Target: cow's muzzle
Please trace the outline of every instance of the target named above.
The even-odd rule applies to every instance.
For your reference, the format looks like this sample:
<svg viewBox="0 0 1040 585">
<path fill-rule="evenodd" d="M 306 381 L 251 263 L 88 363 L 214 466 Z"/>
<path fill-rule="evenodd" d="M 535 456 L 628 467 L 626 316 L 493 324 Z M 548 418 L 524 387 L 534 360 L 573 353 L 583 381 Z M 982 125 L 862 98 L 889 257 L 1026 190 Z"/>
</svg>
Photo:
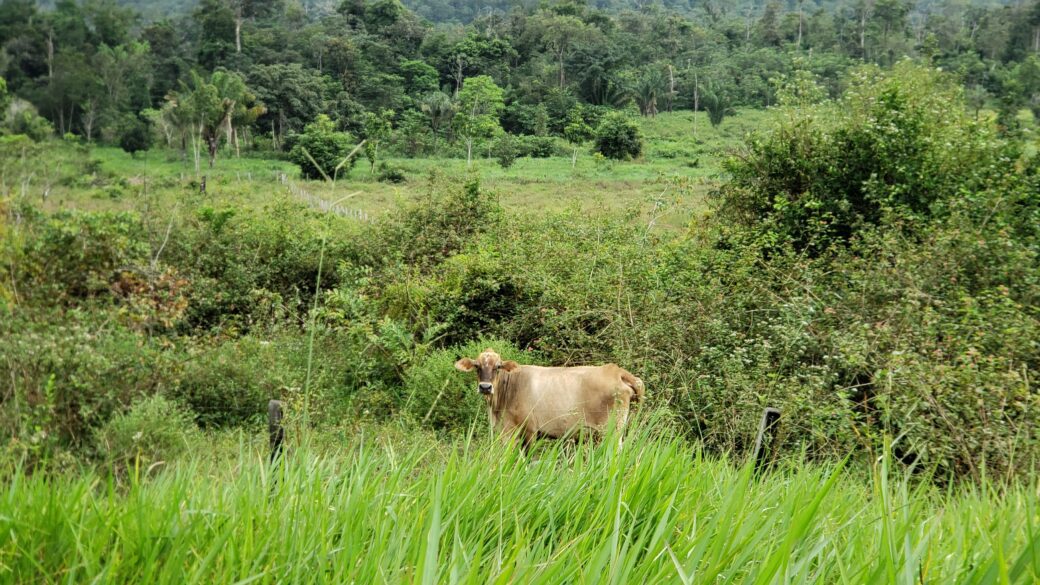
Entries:
<svg viewBox="0 0 1040 585">
<path fill-rule="evenodd" d="M 478 384 L 478 389 L 480 393 L 485 394 L 491 394 L 493 390 L 493 384 L 489 383 L 482 382 Z"/>
</svg>

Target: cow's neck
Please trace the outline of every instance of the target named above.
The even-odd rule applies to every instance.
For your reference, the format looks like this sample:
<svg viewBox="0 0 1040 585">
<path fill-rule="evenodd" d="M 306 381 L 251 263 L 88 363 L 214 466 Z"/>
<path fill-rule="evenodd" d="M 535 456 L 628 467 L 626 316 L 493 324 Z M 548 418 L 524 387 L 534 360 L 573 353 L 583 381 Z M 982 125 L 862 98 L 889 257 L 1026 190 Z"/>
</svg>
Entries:
<svg viewBox="0 0 1040 585">
<path fill-rule="evenodd" d="M 488 408 L 489 419 L 493 427 L 497 426 L 502 414 L 509 402 L 509 396 L 512 391 L 510 374 L 506 372 L 501 372 L 497 380 L 496 389 L 492 394 L 485 396 Z"/>
</svg>

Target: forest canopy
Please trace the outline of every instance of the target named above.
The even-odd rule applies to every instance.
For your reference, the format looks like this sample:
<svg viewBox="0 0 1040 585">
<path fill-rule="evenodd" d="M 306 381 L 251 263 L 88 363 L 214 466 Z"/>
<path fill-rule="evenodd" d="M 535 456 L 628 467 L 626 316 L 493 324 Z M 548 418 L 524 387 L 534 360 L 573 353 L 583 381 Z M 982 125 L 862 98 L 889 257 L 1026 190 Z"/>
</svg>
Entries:
<svg viewBox="0 0 1040 585">
<path fill-rule="evenodd" d="M 412 155 L 427 154 L 446 144 L 459 144 L 458 156 L 501 134 L 566 137 L 566 127 L 577 122 L 595 130 L 606 110 L 626 110 L 646 117 L 677 109 L 705 110 L 716 125 L 737 107 L 763 108 L 776 104 L 778 88 L 798 75 L 808 75 L 832 98 L 841 92 L 848 69 L 865 61 L 887 67 L 908 56 L 953 73 L 966 89 L 971 107 L 996 109 L 1006 130 L 1014 133 L 1021 108 L 1040 112 L 1040 2 L 1005 4 L 961 1 L 853 0 L 842 2 L 754 2 L 737 6 L 715 1 L 653 4 L 573 1 L 496 4 L 410 2 L 407 7 L 397 0 L 345 0 L 335 5 L 274 0 L 201 0 L 196 6 L 124 4 L 111 0 L 60 0 L 45 8 L 30 0 L 0 1 L 0 74 L 12 99 L 5 119 L 46 135 L 49 129 L 32 116 L 41 116 L 56 133 L 114 145 L 147 122 L 160 142 L 214 158 L 220 145 L 237 150 L 244 146 L 288 152 L 296 135 L 323 113 L 339 130 L 364 139 L 377 130 L 369 118 L 376 115 L 404 138 Z M 467 80 L 489 80 L 503 98 L 479 131 L 468 125 L 458 99 Z"/>
</svg>

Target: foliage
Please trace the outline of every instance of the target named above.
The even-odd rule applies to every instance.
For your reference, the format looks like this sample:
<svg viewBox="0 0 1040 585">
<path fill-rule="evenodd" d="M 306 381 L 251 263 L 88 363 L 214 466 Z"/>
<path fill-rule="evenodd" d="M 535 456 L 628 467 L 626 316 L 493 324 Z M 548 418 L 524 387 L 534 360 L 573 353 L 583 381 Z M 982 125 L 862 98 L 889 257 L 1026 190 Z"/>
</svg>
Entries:
<svg viewBox="0 0 1040 585">
<path fill-rule="evenodd" d="M 43 141 L 54 136 L 54 127 L 48 120 L 38 115 L 33 108 L 21 108 L 13 112 L 10 116 L 7 125 L 10 133 L 18 135 L 19 134 L 27 136 L 32 140 L 38 142 Z"/>
<path fill-rule="evenodd" d="M 365 231 L 359 241 L 359 261 L 374 268 L 378 266 L 391 267 L 397 262 L 421 268 L 431 266 L 458 252 L 475 236 L 496 227 L 502 212 L 496 193 L 481 188 L 478 177 L 469 177 L 465 182 L 449 181 L 445 176 L 433 176 L 421 196 L 411 203 L 388 213 Z"/>
<path fill-rule="evenodd" d="M 603 118 L 596 131 L 595 140 L 595 147 L 596 151 L 611 159 L 622 160 L 639 157 L 643 148 L 643 139 L 639 126 L 625 115 L 619 112 L 612 112 Z"/>
<path fill-rule="evenodd" d="M 120 132 L 119 147 L 132 156 L 137 152 L 146 151 L 151 147 L 153 136 L 150 126 L 145 120 L 138 118 L 131 118 L 125 122 Z"/>
<path fill-rule="evenodd" d="M 366 158 L 369 160 L 372 170 L 374 171 L 378 158 L 379 147 L 382 142 L 390 137 L 392 130 L 392 122 L 394 115 L 394 111 L 389 109 L 384 109 L 378 113 L 372 112 L 367 112 L 364 117 L 364 134 L 365 140 L 364 150 Z"/>
<path fill-rule="evenodd" d="M 116 469 L 126 472 L 135 467 L 150 471 L 154 466 L 166 463 L 180 456 L 197 440 L 190 410 L 157 394 L 135 401 L 126 413 L 117 414 L 98 431 L 98 443 L 102 458 Z"/>
<path fill-rule="evenodd" d="M 524 156 L 532 158 L 548 158 L 559 155 L 559 149 L 556 138 L 549 136 L 517 136 L 516 141 L 518 152 L 518 156 Z"/>
<path fill-rule="evenodd" d="M 581 108 L 576 106 L 569 115 L 569 120 L 567 125 L 564 129 L 564 136 L 570 144 L 574 147 L 572 158 L 572 168 L 576 165 L 577 155 L 578 151 L 583 144 L 595 137 L 595 133 L 590 125 L 585 122 L 585 117 Z"/>
<path fill-rule="evenodd" d="M 388 183 L 399 184 L 406 181 L 406 176 L 400 167 L 383 162 L 384 163 L 380 163 L 377 179 L 382 182 Z"/>
<path fill-rule="evenodd" d="M 6 80 L 2 77 L 0 77 L 0 123 L 2 123 L 6 118 L 9 105 L 11 101 L 11 97 L 8 90 Z"/>
<path fill-rule="evenodd" d="M 734 113 L 732 102 L 727 90 L 719 85 L 709 84 L 700 92 L 700 102 L 702 107 L 708 114 L 709 120 L 713 127 L 718 127 L 726 117 Z"/>
<path fill-rule="evenodd" d="M 495 142 L 493 149 L 493 153 L 499 164 L 503 169 L 507 169 L 512 166 L 519 154 L 519 145 L 517 139 L 509 134 L 502 134 Z"/>
<path fill-rule="evenodd" d="M 492 137 L 500 129 L 499 116 L 504 106 L 503 91 L 490 76 L 476 76 L 466 80 L 458 96 L 458 112 L 454 118 L 454 126 L 459 135 L 467 140 L 467 162 L 472 160 L 472 146 L 475 139 L 484 139 Z"/>
<path fill-rule="evenodd" d="M 770 237 L 792 242 L 796 248 L 818 252 L 836 242 L 846 242 L 864 228 L 879 224 L 884 220 L 926 218 L 942 212 L 947 201 L 961 193 L 978 189 L 1001 179 L 994 175 L 999 161 L 1008 155 L 985 125 L 978 123 L 961 105 L 958 89 L 949 78 L 936 71 L 903 63 L 889 74 L 870 68 L 859 71 L 841 102 L 797 111 L 781 121 L 776 131 L 750 141 L 747 151 L 727 165 L 734 180 L 723 189 L 721 205 L 734 219 L 761 224 Z"/>
<path fill-rule="evenodd" d="M 300 166 L 301 174 L 304 178 L 319 180 L 326 177 L 331 178 L 348 175 L 350 170 L 356 161 L 356 157 L 346 158 L 355 146 L 355 141 L 349 134 L 336 131 L 334 123 L 322 113 L 313 123 L 307 125 L 304 131 L 297 139 L 289 155 L 290 160 Z"/>
</svg>

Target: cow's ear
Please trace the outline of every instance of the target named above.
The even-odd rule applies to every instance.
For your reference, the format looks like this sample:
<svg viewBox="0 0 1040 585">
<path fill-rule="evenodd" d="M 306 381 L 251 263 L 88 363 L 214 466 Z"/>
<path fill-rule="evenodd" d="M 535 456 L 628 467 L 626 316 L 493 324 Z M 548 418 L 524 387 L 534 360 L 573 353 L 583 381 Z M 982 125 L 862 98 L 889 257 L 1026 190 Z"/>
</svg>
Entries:
<svg viewBox="0 0 1040 585">
<path fill-rule="evenodd" d="M 520 365 L 516 362 L 511 360 L 503 362 L 502 366 L 502 370 L 508 373 L 514 372 L 520 368 Z"/>
<path fill-rule="evenodd" d="M 456 369 L 462 372 L 469 372 L 473 370 L 475 366 L 474 361 L 467 357 L 465 357 L 458 360 L 455 364 Z"/>
</svg>

